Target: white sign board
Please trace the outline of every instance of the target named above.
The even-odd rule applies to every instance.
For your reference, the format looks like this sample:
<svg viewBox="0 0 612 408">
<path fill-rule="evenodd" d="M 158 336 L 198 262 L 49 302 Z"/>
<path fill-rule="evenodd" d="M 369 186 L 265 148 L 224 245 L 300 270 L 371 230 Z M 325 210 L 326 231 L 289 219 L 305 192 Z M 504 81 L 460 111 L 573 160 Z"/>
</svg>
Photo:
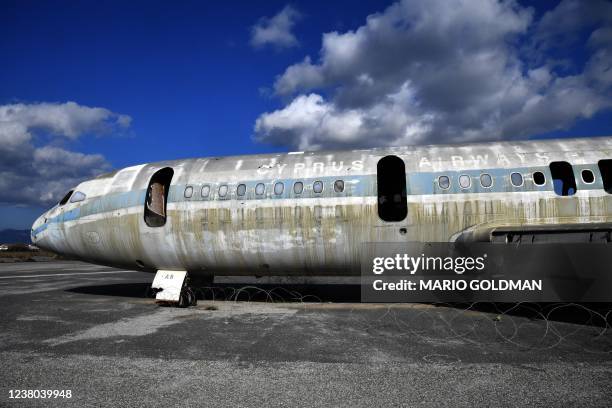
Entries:
<svg viewBox="0 0 612 408">
<path fill-rule="evenodd" d="M 181 289 L 187 273 L 186 271 L 158 270 L 153 281 L 152 286 L 153 289 L 161 289 L 156 295 L 156 300 L 171 301 L 177 302 L 179 301 Z"/>
</svg>

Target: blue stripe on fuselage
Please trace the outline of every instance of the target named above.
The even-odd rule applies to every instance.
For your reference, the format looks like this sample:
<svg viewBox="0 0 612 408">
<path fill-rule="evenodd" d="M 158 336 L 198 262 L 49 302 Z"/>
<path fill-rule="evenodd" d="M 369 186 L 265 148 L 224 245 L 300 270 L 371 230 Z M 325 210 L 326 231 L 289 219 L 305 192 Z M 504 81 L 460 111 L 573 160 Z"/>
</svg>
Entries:
<svg viewBox="0 0 612 408">
<path fill-rule="evenodd" d="M 268 179 L 228 183 L 218 182 L 178 185 L 171 186 L 167 202 L 174 203 L 196 201 L 254 200 L 277 199 L 326 198 L 351 197 L 366 197 L 375 196 L 376 174 L 341 177 L 337 176 L 302 178 Z M 453 171 L 409 173 L 406 177 L 408 195 L 491 193 L 537 191 L 553 191 L 553 185 L 548 166 L 513 168 L 515 169 L 499 168 Z M 49 224 L 75 220 L 91 215 L 144 205 L 146 190 L 141 190 L 116 193 L 88 199 L 75 208 L 60 213 L 32 232 L 38 234 L 46 229 Z M 596 177 L 595 183 L 589 184 L 583 183 L 579 175 L 581 169 L 589 169 L 598 175 L 596 164 L 573 166 L 578 190 L 592 190 L 604 188 L 600 177 Z M 544 172 L 547 182 L 542 186 L 536 186 L 531 180 L 531 174 L 537 171 Z M 521 173 L 524 179 L 523 185 L 517 188 L 510 183 L 510 175 L 514 172 Z M 492 177 L 493 183 L 489 188 L 481 187 L 480 176 L 486 173 Z M 470 176 L 471 184 L 469 188 L 459 188 L 458 179 L 462 175 Z M 438 185 L 439 176 L 447 176 L 450 180 L 450 188 L 443 190 Z M 312 191 L 312 184 L 316 181 L 324 182 L 324 192 L 317 194 Z M 254 190 L 257 183 L 265 183 L 266 191 L 264 196 L 255 195 Z M 279 195 L 274 194 L 273 188 L 276 182 L 284 182 L 284 192 Z M 335 180 L 344 180 L 344 190 L 341 194 L 334 191 Z M 304 184 L 303 194 L 294 194 L 293 189 L 294 183 L 299 181 Z M 237 184 L 246 184 L 247 192 L 244 196 L 236 196 Z M 221 185 L 228 185 L 228 192 L 225 198 L 219 197 L 218 190 Z M 205 184 L 211 186 L 210 195 L 206 198 L 201 196 L 201 189 Z M 185 188 L 189 186 L 193 188 L 192 196 L 188 198 L 184 197 Z"/>
</svg>

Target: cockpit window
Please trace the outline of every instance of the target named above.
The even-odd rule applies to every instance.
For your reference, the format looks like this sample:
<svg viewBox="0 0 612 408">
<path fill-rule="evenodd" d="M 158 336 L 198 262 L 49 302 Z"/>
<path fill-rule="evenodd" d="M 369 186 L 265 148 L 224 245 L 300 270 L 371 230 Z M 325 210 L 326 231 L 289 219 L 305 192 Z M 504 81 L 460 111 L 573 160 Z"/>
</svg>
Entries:
<svg viewBox="0 0 612 408">
<path fill-rule="evenodd" d="M 77 191 L 76 190 L 70 199 L 70 202 L 73 203 L 84 201 L 86 199 L 86 195 L 83 193 L 79 191 Z"/>
<path fill-rule="evenodd" d="M 71 190 L 60 200 L 59 205 L 61 206 L 67 203 L 71 196 L 73 192 L 73 190 Z"/>
</svg>

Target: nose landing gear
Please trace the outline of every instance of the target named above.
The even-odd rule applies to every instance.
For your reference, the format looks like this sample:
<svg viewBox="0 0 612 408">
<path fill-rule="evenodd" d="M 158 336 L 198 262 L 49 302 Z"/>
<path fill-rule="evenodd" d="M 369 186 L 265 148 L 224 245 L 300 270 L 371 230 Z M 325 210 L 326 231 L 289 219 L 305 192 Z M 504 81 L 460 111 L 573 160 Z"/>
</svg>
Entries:
<svg viewBox="0 0 612 408">
<path fill-rule="evenodd" d="M 153 281 L 151 289 L 155 294 L 155 297 L 158 304 L 174 305 L 183 308 L 197 305 L 197 299 L 193 289 L 190 285 L 190 280 L 187 271 L 158 270 Z"/>
<path fill-rule="evenodd" d="M 197 306 L 197 298 L 191 286 L 188 286 L 184 284 L 183 288 L 182 288 L 177 306 L 181 308 L 185 308 L 189 306 Z M 189 282 L 189 278 L 185 279 L 185 283 Z"/>
</svg>

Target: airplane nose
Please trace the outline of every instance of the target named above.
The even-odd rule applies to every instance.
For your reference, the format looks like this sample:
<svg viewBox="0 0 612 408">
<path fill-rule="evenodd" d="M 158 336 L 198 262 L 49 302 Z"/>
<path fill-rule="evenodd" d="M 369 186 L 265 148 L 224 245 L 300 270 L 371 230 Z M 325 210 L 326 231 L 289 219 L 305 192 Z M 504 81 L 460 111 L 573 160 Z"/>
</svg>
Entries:
<svg viewBox="0 0 612 408">
<path fill-rule="evenodd" d="M 37 240 L 37 231 L 39 224 L 40 217 L 36 219 L 31 228 L 31 240 L 33 244 L 36 244 Z"/>
<path fill-rule="evenodd" d="M 40 235 L 45 228 L 46 227 L 46 223 L 45 214 L 42 215 L 36 219 L 32 226 L 31 233 L 31 239 L 32 243 L 37 245 L 37 247 L 41 240 Z"/>
</svg>

